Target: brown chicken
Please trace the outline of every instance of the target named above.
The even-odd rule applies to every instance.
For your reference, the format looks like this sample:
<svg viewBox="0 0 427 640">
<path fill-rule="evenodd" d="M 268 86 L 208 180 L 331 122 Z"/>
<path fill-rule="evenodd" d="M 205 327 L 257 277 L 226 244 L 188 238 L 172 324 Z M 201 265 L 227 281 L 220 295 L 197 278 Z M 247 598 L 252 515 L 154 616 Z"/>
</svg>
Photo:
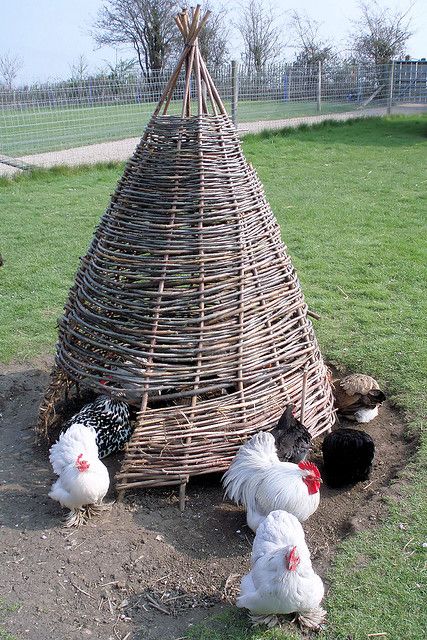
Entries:
<svg viewBox="0 0 427 640">
<path fill-rule="evenodd" d="M 333 380 L 332 385 L 335 401 L 335 405 L 339 414 L 348 419 L 363 423 L 369 422 L 378 415 L 378 406 L 386 399 L 386 395 L 380 389 L 378 384 L 375 379 L 368 375 L 362 374 L 352 374 L 340 379 Z"/>
</svg>

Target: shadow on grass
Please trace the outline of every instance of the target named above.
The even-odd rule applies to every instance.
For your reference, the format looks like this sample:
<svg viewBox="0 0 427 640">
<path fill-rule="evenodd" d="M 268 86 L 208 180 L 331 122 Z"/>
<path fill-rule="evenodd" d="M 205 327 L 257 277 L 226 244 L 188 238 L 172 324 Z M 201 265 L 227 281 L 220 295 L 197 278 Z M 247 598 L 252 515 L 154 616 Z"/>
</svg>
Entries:
<svg viewBox="0 0 427 640">
<path fill-rule="evenodd" d="M 304 135 L 303 142 L 309 142 L 357 146 L 374 146 L 397 147 L 427 140 L 427 114 L 409 117 L 400 115 L 394 116 L 365 118 L 365 117 L 350 119 L 344 122 L 329 119 L 317 124 L 302 124 L 296 128 L 288 127 L 274 130 L 266 129 L 257 134 L 249 134 L 244 137 L 245 142 L 251 142 L 258 139 L 265 140 L 270 140 Z M 318 134 L 323 132 L 324 136 Z"/>
<path fill-rule="evenodd" d="M 124 170 L 125 162 L 107 161 L 109 162 L 100 162 L 93 164 L 83 164 L 76 166 L 59 165 L 47 168 L 39 167 L 24 171 L 20 173 L 16 173 L 10 176 L 0 176 L 0 188 L 3 186 L 8 186 L 12 183 L 29 181 L 45 181 L 50 179 L 54 179 L 59 176 L 74 176 L 84 174 L 90 171 L 95 171 L 109 169 L 114 169 L 120 172 Z"/>
</svg>

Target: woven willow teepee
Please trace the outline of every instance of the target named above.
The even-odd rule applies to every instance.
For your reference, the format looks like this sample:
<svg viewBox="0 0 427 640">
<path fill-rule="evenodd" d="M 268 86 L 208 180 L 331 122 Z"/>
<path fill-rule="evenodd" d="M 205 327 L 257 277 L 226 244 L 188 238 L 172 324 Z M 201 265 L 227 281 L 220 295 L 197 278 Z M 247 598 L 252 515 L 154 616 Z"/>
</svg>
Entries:
<svg viewBox="0 0 427 640">
<path fill-rule="evenodd" d="M 289 400 L 304 410 L 304 422 L 314 436 L 330 428 L 334 419 L 331 390 L 297 277 L 280 236 L 280 231 L 256 173 L 243 156 L 237 133 L 225 110 L 199 51 L 197 37 L 209 15 L 200 20 L 200 7 L 196 8 L 190 21 L 185 11 L 175 19 L 185 41 L 185 49 L 136 150 L 129 162 L 95 234 L 87 255 L 83 258 L 61 320 L 55 367 L 40 412 L 38 431 L 49 436 L 58 421 L 57 404 L 76 386 L 83 384 L 95 391 L 123 397 L 138 408 L 136 426 L 117 477 L 118 489 L 179 484 L 184 486 L 190 476 L 226 469 L 239 446 L 256 430 L 272 428 Z M 180 74 L 185 69 L 181 117 L 166 114 Z"/>
</svg>

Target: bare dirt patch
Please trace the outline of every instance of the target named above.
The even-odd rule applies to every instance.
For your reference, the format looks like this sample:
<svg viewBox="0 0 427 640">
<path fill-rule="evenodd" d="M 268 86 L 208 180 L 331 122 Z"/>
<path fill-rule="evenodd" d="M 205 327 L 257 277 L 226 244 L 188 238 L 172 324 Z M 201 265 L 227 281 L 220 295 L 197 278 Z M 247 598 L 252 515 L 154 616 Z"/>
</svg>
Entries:
<svg viewBox="0 0 427 640">
<path fill-rule="evenodd" d="M 2 367 L 0 379 L 0 507 L 1 555 L 0 596 L 6 603 L 18 605 L 19 610 L 8 613 L 4 625 L 20 638 L 75 640 L 87 637 L 96 640 L 171 640 L 184 636 L 190 626 L 229 606 L 224 598 L 224 588 L 230 574 L 244 574 L 248 567 L 253 535 L 246 525 L 243 509 L 223 502 L 219 475 L 205 477 L 190 483 L 186 511 L 180 514 L 176 489 L 154 489 L 127 494 L 124 503 L 115 504 L 111 512 L 76 531 L 61 529 L 61 508 L 46 496 L 54 477 L 48 464 L 47 447 L 34 445 L 33 430 L 40 400 L 48 380 L 48 360 L 40 360 L 35 366 Z M 322 488 L 322 497 L 319 509 L 304 526 L 316 569 L 324 579 L 338 541 L 356 531 L 376 524 L 386 513 L 385 497 L 399 493 L 399 473 L 411 457 L 415 446 L 398 414 L 385 404 L 376 420 L 365 427 L 376 442 L 376 458 L 371 480 L 345 491 Z M 117 455 L 106 460 L 112 477 L 120 463 Z M 312 458 L 318 461 L 318 441 Z M 114 487 L 108 496 L 114 498 Z"/>
</svg>

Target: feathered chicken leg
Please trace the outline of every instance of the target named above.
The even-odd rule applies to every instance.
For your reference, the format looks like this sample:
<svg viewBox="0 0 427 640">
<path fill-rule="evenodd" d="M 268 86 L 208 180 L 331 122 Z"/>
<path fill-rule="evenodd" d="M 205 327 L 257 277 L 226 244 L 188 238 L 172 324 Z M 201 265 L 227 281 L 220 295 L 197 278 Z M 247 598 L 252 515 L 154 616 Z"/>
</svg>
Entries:
<svg viewBox="0 0 427 640">
<path fill-rule="evenodd" d="M 84 509 L 88 520 L 94 517 L 98 516 L 102 513 L 106 511 L 111 511 L 114 501 L 110 503 L 104 503 L 85 505 Z"/>
<path fill-rule="evenodd" d="M 79 527 L 86 523 L 87 520 L 84 509 L 74 508 L 76 509 L 71 509 L 63 521 L 63 527 L 68 528 L 75 527 Z"/>
</svg>

